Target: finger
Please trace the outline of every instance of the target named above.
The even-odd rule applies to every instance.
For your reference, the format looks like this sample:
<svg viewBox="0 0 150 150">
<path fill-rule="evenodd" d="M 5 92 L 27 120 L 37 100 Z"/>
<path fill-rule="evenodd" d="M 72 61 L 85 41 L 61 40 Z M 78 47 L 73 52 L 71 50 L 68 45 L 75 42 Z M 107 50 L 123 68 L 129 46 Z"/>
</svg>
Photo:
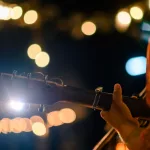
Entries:
<svg viewBox="0 0 150 150">
<path fill-rule="evenodd" d="M 121 84 L 115 84 L 114 86 L 113 99 L 113 100 L 116 104 L 122 102 L 122 89 L 120 85 Z"/>
<path fill-rule="evenodd" d="M 102 118 L 106 121 L 108 121 L 109 115 L 110 114 L 106 111 L 101 111 L 100 114 Z"/>
</svg>

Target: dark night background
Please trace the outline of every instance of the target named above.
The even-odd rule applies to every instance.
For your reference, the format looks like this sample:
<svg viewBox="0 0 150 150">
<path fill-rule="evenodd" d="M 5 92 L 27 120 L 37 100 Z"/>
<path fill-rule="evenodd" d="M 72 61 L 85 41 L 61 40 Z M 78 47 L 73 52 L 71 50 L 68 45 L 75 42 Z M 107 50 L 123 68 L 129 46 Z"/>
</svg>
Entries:
<svg viewBox="0 0 150 150">
<path fill-rule="evenodd" d="M 140 92 L 144 88 L 145 82 L 145 75 L 134 77 L 128 75 L 125 69 L 125 64 L 128 59 L 135 56 L 145 56 L 146 52 L 146 42 L 138 38 L 131 36 L 132 32 L 120 33 L 114 30 L 108 33 L 95 33 L 94 35 L 77 40 L 69 35 L 71 34 L 58 30 L 50 20 L 45 23 L 43 23 L 40 29 L 40 33 L 43 43 L 43 47 L 50 55 L 51 61 L 47 68 L 41 69 L 37 68 L 33 61 L 30 60 L 27 56 L 27 47 L 34 42 L 33 34 L 34 30 L 24 27 L 24 28 L 13 25 L 4 27 L 0 31 L 0 71 L 12 73 L 13 69 L 19 72 L 29 72 L 40 71 L 53 77 L 61 76 L 65 84 L 67 84 L 92 90 L 99 86 L 103 86 L 105 92 L 112 92 L 114 83 L 120 83 L 122 86 L 124 95 L 129 95 Z M 58 127 L 51 128 L 49 137 L 45 138 L 41 138 L 37 137 L 31 133 L 11 134 L 3 135 L 5 134 L 0 134 L 0 140 L 1 150 L 5 150 L 9 149 L 16 150 L 59 150 L 91 150 L 94 146 L 101 138 L 105 133 L 104 128 L 105 122 L 101 119 L 98 111 L 82 108 L 82 109 L 87 111 L 86 117 L 71 124 Z M 95 11 L 100 11 L 115 14 L 119 9 L 130 5 L 138 1 L 134 0 L 112 0 L 108 1 L 104 0 L 83 1 L 75 0 L 48 0 L 41 0 L 40 3 L 41 7 L 48 4 L 54 4 L 60 7 L 62 17 L 67 17 L 69 13 L 78 12 L 83 12 L 89 15 Z M 19 4 L 20 0 L 5 0 L 6 2 Z M 140 24 L 132 25 L 137 27 L 137 32 L 140 32 Z"/>
</svg>

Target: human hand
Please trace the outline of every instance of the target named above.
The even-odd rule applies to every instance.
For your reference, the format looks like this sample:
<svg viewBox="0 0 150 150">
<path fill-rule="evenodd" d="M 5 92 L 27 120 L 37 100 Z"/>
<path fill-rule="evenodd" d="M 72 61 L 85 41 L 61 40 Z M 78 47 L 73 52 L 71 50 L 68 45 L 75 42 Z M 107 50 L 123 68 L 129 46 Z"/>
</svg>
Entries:
<svg viewBox="0 0 150 150">
<path fill-rule="evenodd" d="M 101 113 L 100 113 L 102 118 L 108 123 L 116 129 L 116 130 L 120 131 L 123 125 L 124 126 L 132 126 L 130 125 L 134 126 L 138 126 L 138 122 L 137 119 L 133 118 L 129 109 L 126 105 L 122 100 L 122 89 L 120 85 L 119 84 L 115 84 L 114 88 L 113 97 L 111 108 L 109 111 L 101 111 Z"/>
</svg>

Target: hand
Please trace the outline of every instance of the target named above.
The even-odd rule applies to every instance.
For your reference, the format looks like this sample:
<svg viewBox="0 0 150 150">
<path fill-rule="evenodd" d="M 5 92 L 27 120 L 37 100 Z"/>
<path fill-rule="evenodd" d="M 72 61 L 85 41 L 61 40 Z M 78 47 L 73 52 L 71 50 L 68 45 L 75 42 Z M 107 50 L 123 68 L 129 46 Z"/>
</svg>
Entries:
<svg viewBox="0 0 150 150">
<path fill-rule="evenodd" d="M 102 118 L 117 130 L 121 130 L 122 126 L 126 126 L 124 125 L 131 126 L 138 126 L 138 120 L 133 118 L 129 109 L 126 105 L 122 100 L 122 90 L 120 85 L 119 84 L 115 84 L 114 89 L 113 95 L 113 99 L 111 107 L 112 108 L 108 111 L 101 111 L 101 113 L 100 113 Z"/>
</svg>

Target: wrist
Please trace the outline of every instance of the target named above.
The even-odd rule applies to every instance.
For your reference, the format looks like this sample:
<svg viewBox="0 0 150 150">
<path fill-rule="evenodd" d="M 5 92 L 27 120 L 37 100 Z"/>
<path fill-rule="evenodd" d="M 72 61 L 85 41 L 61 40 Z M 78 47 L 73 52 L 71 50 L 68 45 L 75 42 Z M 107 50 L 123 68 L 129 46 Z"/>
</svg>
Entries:
<svg viewBox="0 0 150 150">
<path fill-rule="evenodd" d="M 125 140 L 135 131 L 139 128 L 137 124 L 129 123 L 124 124 L 120 125 L 118 129 L 116 129 L 117 131 L 123 139 L 124 140 Z"/>
</svg>

